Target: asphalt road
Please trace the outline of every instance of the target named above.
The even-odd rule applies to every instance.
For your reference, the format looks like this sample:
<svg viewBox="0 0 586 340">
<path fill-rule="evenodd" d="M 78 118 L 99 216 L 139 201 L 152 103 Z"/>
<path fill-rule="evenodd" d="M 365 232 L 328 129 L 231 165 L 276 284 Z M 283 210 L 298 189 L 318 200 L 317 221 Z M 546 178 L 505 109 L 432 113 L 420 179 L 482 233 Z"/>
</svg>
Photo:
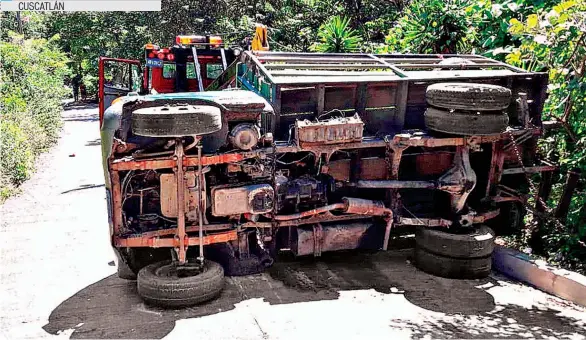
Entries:
<svg viewBox="0 0 586 340">
<path fill-rule="evenodd" d="M 114 256 L 109 246 L 96 107 L 70 107 L 64 113 L 64 126 L 59 144 L 39 160 L 37 173 L 22 186 L 22 193 L 1 205 L 0 256 L 0 336 L 9 339 L 34 338 L 134 338 L 263 339 L 332 339 L 473 338 L 558 338 L 586 339 L 586 309 L 507 279 L 495 273 L 485 280 L 453 280 L 438 278 L 421 272 L 410 265 L 410 249 L 376 253 L 347 253 L 328 255 L 319 260 L 284 260 L 262 275 L 227 279 L 226 288 L 219 299 L 198 307 L 178 310 L 165 310 L 145 306 L 137 295 L 134 282 L 118 279 L 115 274 Z"/>
</svg>

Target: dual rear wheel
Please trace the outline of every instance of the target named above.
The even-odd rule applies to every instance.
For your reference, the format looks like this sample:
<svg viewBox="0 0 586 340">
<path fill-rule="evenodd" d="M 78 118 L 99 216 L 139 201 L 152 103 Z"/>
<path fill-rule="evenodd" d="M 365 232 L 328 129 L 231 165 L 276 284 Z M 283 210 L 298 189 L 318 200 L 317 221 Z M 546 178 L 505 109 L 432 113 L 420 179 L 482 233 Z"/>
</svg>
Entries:
<svg viewBox="0 0 586 340">
<path fill-rule="evenodd" d="M 424 114 L 425 124 L 428 129 L 443 133 L 467 136 L 497 134 L 505 131 L 509 122 L 508 114 L 504 112 L 511 102 L 511 91 L 504 87 L 486 84 L 458 83 L 438 83 L 429 86 L 426 91 L 426 99 L 429 106 Z"/>
<path fill-rule="evenodd" d="M 498 134 L 505 131 L 509 123 L 508 114 L 504 111 L 510 104 L 512 97 L 511 91 L 505 87 L 486 84 L 460 83 L 437 83 L 429 86 L 426 91 L 426 100 L 429 105 L 424 115 L 426 127 L 430 130 L 441 133 L 468 136 Z M 442 277 L 468 279 L 482 278 L 488 276 L 491 270 L 491 256 L 494 246 L 495 232 L 487 226 L 482 225 L 479 227 L 462 229 L 456 232 L 439 230 L 421 227 L 417 229 L 416 236 L 415 263 L 418 268 L 428 273 Z"/>
<path fill-rule="evenodd" d="M 417 229 L 416 234 L 415 265 L 420 269 L 428 273 L 442 277 L 462 279 L 474 279 L 489 276 L 491 269 L 491 255 L 494 248 L 495 232 L 484 224 L 478 227 L 462 229 L 456 232 L 450 232 L 422 227 Z"/>
</svg>

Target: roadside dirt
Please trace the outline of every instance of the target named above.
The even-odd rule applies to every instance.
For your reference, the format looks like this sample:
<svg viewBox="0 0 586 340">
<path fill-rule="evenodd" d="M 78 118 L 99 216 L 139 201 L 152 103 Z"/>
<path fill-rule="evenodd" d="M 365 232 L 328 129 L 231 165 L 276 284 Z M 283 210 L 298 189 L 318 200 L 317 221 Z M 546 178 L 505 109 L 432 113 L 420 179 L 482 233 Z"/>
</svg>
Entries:
<svg viewBox="0 0 586 340">
<path fill-rule="evenodd" d="M 1 208 L 0 251 L 2 262 L 0 269 L 0 335 L 8 339 L 35 338 L 184 338 L 196 336 L 201 339 L 308 339 L 495 338 L 551 338 L 586 339 L 586 309 L 507 279 L 495 273 L 485 280 L 450 280 L 427 275 L 410 265 L 411 249 L 372 253 L 350 252 L 327 254 L 318 260 L 284 257 L 264 274 L 226 279 L 225 289 L 219 299 L 196 307 L 177 310 L 167 310 L 144 305 L 136 293 L 135 282 L 122 280 L 115 276 L 114 256 L 109 247 L 105 199 L 101 169 L 96 107 L 72 107 L 64 112 L 65 124 L 59 144 L 39 160 L 38 171 L 23 187 L 20 195 L 9 200 Z"/>
</svg>

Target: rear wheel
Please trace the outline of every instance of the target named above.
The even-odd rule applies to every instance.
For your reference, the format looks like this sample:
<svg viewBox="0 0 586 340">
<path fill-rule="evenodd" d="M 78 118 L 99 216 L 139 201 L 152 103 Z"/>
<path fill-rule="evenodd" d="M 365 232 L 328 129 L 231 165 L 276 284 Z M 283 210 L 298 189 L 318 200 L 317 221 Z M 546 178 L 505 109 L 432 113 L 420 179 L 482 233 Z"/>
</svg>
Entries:
<svg viewBox="0 0 586 340">
<path fill-rule="evenodd" d="M 438 255 L 416 246 L 415 253 L 415 263 L 418 268 L 430 274 L 442 277 L 458 279 L 475 279 L 487 277 L 491 271 L 491 255 L 478 258 L 452 258 Z"/>
<path fill-rule="evenodd" d="M 222 291 L 224 284 L 224 269 L 217 263 L 212 261 L 206 260 L 202 269 L 198 264 L 190 263 L 180 266 L 176 263 L 169 261 L 158 262 L 147 266 L 139 271 L 137 281 L 138 294 L 148 303 L 163 307 L 183 307 L 190 306 L 210 300 L 218 296 Z"/>
<path fill-rule="evenodd" d="M 456 258 L 470 258 L 490 256 L 494 248 L 495 233 L 492 229 L 485 225 L 478 226 L 480 227 L 463 229 L 458 233 L 450 233 L 440 230 L 421 227 L 417 228 L 416 233 L 416 243 L 419 247 L 436 254 Z"/>
<path fill-rule="evenodd" d="M 504 87 L 495 85 L 467 83 L 437 83 L 429 86 L 426 91 L 426 98 L 429 105 L 439 108 L 454 110 L 491 111 L 500 111 L 507 108 L 511 101 L 511 91 Z"/>
<path fill-rule="evenodd" d="M 451 134 L 470 136 L 475 135 L 483 135 L 498 134 L 504 132 L 508 125 L 509 120 L 507 113 L 491 114 L 476 114 L 457 112 L 452 112 L 429 107 L 424 114 L 425 124 L 428 129 L 439 132 Z"/>
<path fill-rule="evenodd" d="M 416 238 L 415 263 L 419 269 L 431 274 L 443 277 L 464 279 L 481 278 L 489 275 L 491 268 L 491 255 L 494 248 L 494 240 L 495 234 L 493 230 L 484 225 L 474 228 L 462 229 L 458 232 L 447 232 L 442 230 L 430 229 L 421 227 L 416 230 Z"/>
</svg>

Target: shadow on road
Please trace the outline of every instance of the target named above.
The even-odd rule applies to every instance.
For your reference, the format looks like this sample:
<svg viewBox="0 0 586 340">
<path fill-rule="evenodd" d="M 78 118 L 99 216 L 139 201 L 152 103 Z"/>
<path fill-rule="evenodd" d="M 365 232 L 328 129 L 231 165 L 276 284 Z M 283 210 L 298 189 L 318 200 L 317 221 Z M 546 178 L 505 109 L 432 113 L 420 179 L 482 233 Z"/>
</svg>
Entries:
<svg viewBox="0 0 586 340">
<path fill-rule="evenodd" d="M 65 122 L 90 122 L 99 120 L 99 115 L 96 110 L 99 106 L 97 104 L 91 103 L 75 102 L 77 103 L 70 103 L 64 106 L 64 110 L 62 114 L 62 120 Z M 72 112 L 75 111 L 75 113 Z"/>
<path fill-rule="evenodd" d="M 72 101 L 64 105 L 64 109 L 65 111 L 69 110 L 73 110 L 88 109 L 95 108 L 99 107 L 97 102 L 89 101 L 82 101 L 74 102 Z"/>
<path fill-rule="evenodd" d="M 86 142 L 85 146 L 100 146 L 101 144 L 101 139 L 99 138 L 92 140 Z"/>
<path fill-rule="evenodd" d="M 409 251 L 396 252 L 327 254 L 318 261 L 311 259 L 298 260 L 285 258 L 275 264 L 268 272 L 261 275 L 228 278 L 224 290 L 218 299 L 197 307 L 175 310 L 168 310 L 145 306 L 137 295 L 135 282 L 122 280 L 113 275 L 99 281 L 81 290 L 54 309 L 49 318 L 49 323 L 43 327 L 47 333 L 56 334 L 73 328 L 72 338 L 162 338 L 174 329 L 176 320 L 194 318 L 223 312 L 233 309 L 235 303 L 254 298 L 261 298 L 273 305 L 301 302 L 338 299 L 340 290 L 374 289 L 382 293 L 403 294 L 407 300 L 418 307 L 437 312 L 446 313 L 442 317 L 413 320 L 392 319 L 390 327 L 399 327 L 411 330 L 414 338 L 428 337 L 437 338 L 501 338 L 528 332 L 539 337 L 546 336 L 559 337 L 576 331 L 571 319 L 555 315 L 559 311 L 536 309 L 526 309 L 515 305 L 495 306 L 493 296 L 478 286 L 494 286 L 499 284 L 494 280 L 452 280 L 435 277 L 417 270 L 409 263 Z"/>
<path fill-rule="evenodd" d="M 61 192 L 61 194 L 65 194 L 77 191 L 85 190 L 89 189 L 100 188 L 106 186 L 103 184 L 84 184 L 82 185 L 81 185 L 77 188 L 72 189 Z"/>
</svg>

